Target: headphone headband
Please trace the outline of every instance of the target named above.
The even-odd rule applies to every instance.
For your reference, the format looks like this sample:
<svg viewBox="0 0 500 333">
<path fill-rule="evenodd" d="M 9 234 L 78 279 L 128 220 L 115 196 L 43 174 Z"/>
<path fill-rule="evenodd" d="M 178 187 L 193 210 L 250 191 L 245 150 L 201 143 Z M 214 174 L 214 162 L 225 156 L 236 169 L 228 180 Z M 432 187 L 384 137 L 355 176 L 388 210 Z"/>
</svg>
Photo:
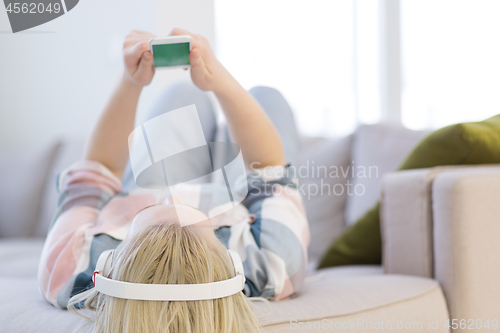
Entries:
<svg viewBox="0 0 500 333">
<path fill-rule="evenodd" d="M 228 250 L 228 254 L 232 261 L 237 275 L 231 279 L 215 282 L 200 284 L 148 284 L 132 283 L 115 280 L 105 277 L 110 270 L 111 266 L 111 260 L 115 250 L 109 250 L 103 252 L 99 257 L 93 277 L 94 285 L 97 291 L 109 296 L 126 299 L 139 300 L 164 301 L 188 301 L 216 299 L 233 295 L 243 290 L 245 281 L 243 266 L 239 255 L 234 251 Z"/>
</svg>

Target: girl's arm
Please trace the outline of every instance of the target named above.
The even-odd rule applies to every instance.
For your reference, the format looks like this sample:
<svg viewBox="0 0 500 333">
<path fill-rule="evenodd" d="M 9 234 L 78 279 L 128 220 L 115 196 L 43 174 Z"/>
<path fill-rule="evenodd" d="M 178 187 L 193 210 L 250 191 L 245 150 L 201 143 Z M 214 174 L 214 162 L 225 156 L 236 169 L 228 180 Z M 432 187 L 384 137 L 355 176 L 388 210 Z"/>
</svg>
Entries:
<svg viewBox="0 0 500 333">
<path fill-rule="evenodd" d="M 134 128 L 137 105 L 143 86 L 148 85 L 151 81 L 154 75 L 153 59 L 149 49 L 149 39 L 155 35 L 142 31 L 134 30 L 126 36 L 123 48 L 124 54 L 125 71 L 117 87 L 101 115 L 86 146 L 84 159 L 97 161 L 103 164 L 121 180 L 128 158 L 128 137 Z"/>
<path fill-rule="evenodd" d="M 224 111 L 228 124 L 229 133 L 231 137 L 241 148 L 245 161 L 251 166 L 253 162 L 258 168 L 262 168 L 270 166 L 281 166 L 286 165 L 283 148 L 279 134 L 265 112 L 255 99 L 228 73 L 229 75 L 220 89 L 214 91 Z"/>
<path fill-rule="evenodd" d="M 258 103 L 234 78 L 215 57 L 207 40 L 202 36 L 193 34 L 185 30 L 176 28 L 172 31 L 171 35 L 190 35 L 192 39 L 192 50 L 189 57 L 191 68 L 191 77 L 194 84 L 203 91 L 209 90 L 214 92 L 222 107 L 226 117 L 231 138 L 240 146 L 245 160 L 248 165 L 255 163 L 260 168 L 285 164 L 284 152 L 279 135 L 271 121 Z"/>
</svg>

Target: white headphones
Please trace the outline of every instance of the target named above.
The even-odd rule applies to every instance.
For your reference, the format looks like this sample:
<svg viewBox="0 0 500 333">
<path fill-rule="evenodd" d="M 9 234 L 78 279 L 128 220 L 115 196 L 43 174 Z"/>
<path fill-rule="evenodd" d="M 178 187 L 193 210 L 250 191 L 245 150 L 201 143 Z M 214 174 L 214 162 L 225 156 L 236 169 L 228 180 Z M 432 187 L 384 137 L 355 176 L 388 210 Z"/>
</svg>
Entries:
<svg viewBox="0 0 500 333">
<path fill-rule="evenodd" d="M 244 288 L 245 279 L 243 266 L 240 257 L 235 251 L 229 250 L 227 252 L 233 263 L 237 275 L 230 279 L 216 282 L 200 284 L 148 284 L 132 283 L 115 280 L 105 277 L 110 272 L 112 259 L 114 250 L 109 250 L 103 252 L 98 259 L 92 280 L 97 291 L 106 295 L 118 298 L 137 300 L 164 301 L 187 301 L 216 299 L 230 296 L 239 292 Z"/>
</svg>

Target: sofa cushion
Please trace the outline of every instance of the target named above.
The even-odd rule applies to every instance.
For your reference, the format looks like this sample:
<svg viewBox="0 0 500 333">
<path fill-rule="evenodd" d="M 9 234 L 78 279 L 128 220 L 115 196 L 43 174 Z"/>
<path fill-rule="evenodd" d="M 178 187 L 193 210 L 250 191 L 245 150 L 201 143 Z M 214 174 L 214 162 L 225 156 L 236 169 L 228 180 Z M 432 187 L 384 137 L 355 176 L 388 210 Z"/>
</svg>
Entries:
<svg viewBox="0 0 500 333">
<path fill-rule="evenodd" d="M 387 331 L 376 328 L 383 322 L 386 328 L 390 322 L 393 331 L 399 323 L 421 323 L 424 330 L 430 322 L 439 321 L 439 327 L 432 332 L 449 332 L 443 325 L 448 318 L 446 304 L 439 286 L 434 280 L 415 277 L 392 275 L 382 275 L 381 267 L 361 267 L 335 268 L 321 271 L 306 284 L 298 297 L 280 302 L 271 302 L 270 307 L 260 302 L 254 302 L 257 314 L 265 332 L 288 332 L 303 325 L 316 325 L 316 329 L 307 329 L 311 332 L 325 331 L 317 325 L 349 325 L 356 324 L 354 332 L 374 331 L 379 332 Z M 89 324 L 85 320 L 65 310 L 58 309 L 45 302 L 39 293 L 35 278 L 18 278 L 0 277 L 0 292 L 2 299 L 0 306 L 0 320 L 5 331 L 14 333 L 19 332 L 70 332 Z"/>
<path fill-rule="evenodd" d="M 323 278 L 310 283 L 306 283 L 299 297 L 285 301 L 272 303 L 269 312 L 260 319 L 267 332 L 288 332 L 294 329 L 302 329 L 313 332 L 328 330 L 363 332 L 371 331 L 376 332 L 395 331 L 399 323 L 421 323 L 423 329 L 419 330 L 413 327 L 407 331 L 425 331 L 430 321 L 440 323 L 437 332 L 448 332 L 444 325 L 448 318 L 448 314 L 445 300 L 438 283 L 434 280 L 416 277 L 396 275 L 383 275 L 379 269 L 372 266 L 358 266 L 349 268 L 341 267 L 320 270 L 319 274 L 324 274 Z M 266 309 L 265 304 L 258 304 L 259 311 L 265 313 Z M 380 327 L 382 321 L 385 328 Z"/>
<path fill-rule="evenodd" d="M 414 131 L 398 126 L 382 124 L 360 126 L 357 130 L 354 137 L 352 153 L 352 161 L 354 168 L 352 191 L 353 195 L 348 196 L 346 207 L 346 221 L 347 225 L 352 225 L 379 200 L 380 196 L 381 182 L 384 175 L 389 172 L 395 171 L 415 146 L 420 142 L 427 132 L 421 131 Z"/>
<path fill-rule="evenodd" d="M 310 267 L 316 268 L 319 260 L 324 254 L 334 239 L 341 234 L 345 225 L 344 213 L 347 194 L 345 190 L 347 181 L 351 178 L 348 173 L 345 178 L 341 171 L 336 174 L 335 170 L 344 170 L 349 166 L 352 136 L 340 138 L 316 139 L 302 139 L 302 146 L 297 174 L 300 178 L 299 188 L 302 195 L 310 227 L 311 241 L 308 251 Z"/>
<path fill-rule="evenodd" d="M 442 165 L 472 165 L 492 163 L 500 163 L 500 114 L 480 122 L 474 122 L 457 124 L 445 127 L 434 132 L 423 140 L 412 152 L 401 165 L 399 169 L 401 170 L 425 168 Z"/>
<path fill-rule="evenodd" d="M 56 176 L 62 171 L 83 157 L 84 139 L 73 138 L 62 141 L 55 155 L 54 160 L 48 171 L 46 183 L 43 190 L 43 194 L 41 202 L 40 211 L 34 231 L 34 237 L 46 237 L 50 223 L 55 213 L 57 205 L 58 195 L 56 187 Z"/>
<path fill-rule="evenodd" d="M 48 171 L 52 163 L 58 144 L 53 143 L 43 146 L 24 147 L 21 149 L 0 149 L 0 237 L 31 237 L 35 234 L 36 224 L 41 204 L 40 199 L 42 196 L 44 187 L 47 182 L 47 177 Z"/>
</svg>

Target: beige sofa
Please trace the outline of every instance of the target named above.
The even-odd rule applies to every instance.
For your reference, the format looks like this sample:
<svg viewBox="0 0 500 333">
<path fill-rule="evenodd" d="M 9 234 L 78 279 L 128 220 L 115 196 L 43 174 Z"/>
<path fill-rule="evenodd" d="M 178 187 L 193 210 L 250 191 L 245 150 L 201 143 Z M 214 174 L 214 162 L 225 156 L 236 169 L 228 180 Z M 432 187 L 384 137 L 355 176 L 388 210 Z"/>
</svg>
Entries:
<svg viewBox="0 0 500 333">
<path fill-rule="evenodd" d="M 412 332 L 449 332 L 448 324 L 457 327 L 456 331 L 478 331 L 479 320 L 493 328 L 493 320 L 500 320 L 500 244 L 500 166 L 477 167 L 439 168 L 391 173 L 425 133 L 379 125 L 360 127 L 353 135 L 343 138 L 304 138 L 300 166 L 341 168 L 376 167 L 377 174 L 372 177 L 363 177 L 356 173 L 348 172 L 335 177 L 318 172 L 301 175 L 301 185 L 311 227 L 310 272 L 301 294 L 292 299 L 273 303 L 268 307 L 265 303 L 255 302 L 256 310 L 266 332 L 322 331 L 365 332 L 407 331 Z M 70 332 L 88 324 L 84 319 L 46 304 L 39 294 L 36 281 L 37 264 L 46 231 L 56 200 L 53 177 L 59 170 L 78 158 L 82 144 L 77 140 L 66 140 L 50 147 L 17 151 L 0 151 L 0 285 L 0 332 Z M 383 266 L 348 266 L 315 271 L 315 266 L 332 241 L 336 237 L 380 197 L 382 192 Z M 359 196 L 346 191 L 357 187 Z M 327 190 L 328 186 L 337 189 L 336 193 Z"/>
</svg>

